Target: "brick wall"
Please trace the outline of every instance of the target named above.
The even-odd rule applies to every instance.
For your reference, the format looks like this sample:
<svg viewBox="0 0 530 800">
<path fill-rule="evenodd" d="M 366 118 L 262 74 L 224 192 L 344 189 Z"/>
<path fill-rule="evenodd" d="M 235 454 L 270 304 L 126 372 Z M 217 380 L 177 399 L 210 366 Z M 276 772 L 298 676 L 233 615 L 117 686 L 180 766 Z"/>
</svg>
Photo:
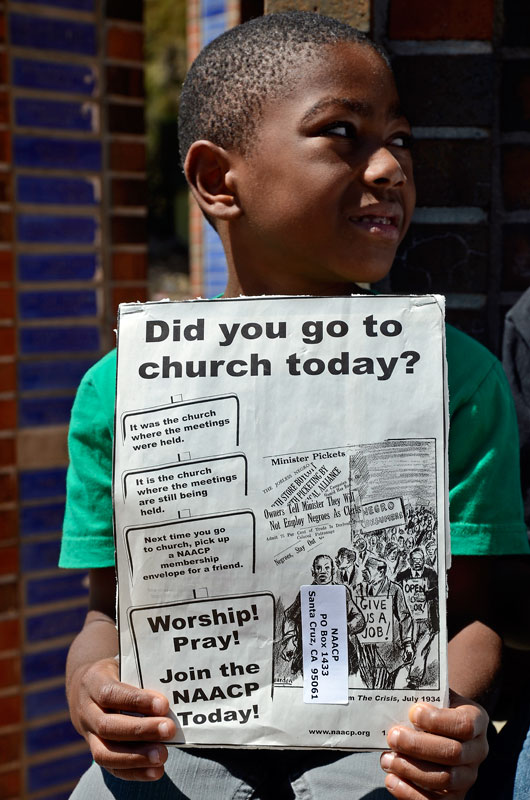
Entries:
<svg viewBox="0 0 530 800">
<path fill-rule="evenodd" d="M 65 798 L 90 760 L 84 744 L 69 723 L 64 694 L 64 665 L 68 644 L 85 617 L 86 585 L 83 573 L 60 571 L 56 568 L 63 511 L 67 460 L 66 430 L 75 389 L 84 371 L 112 345 L 116 303 L 145 297 L 146 260 L 142 21 L 142 0 L 60 0 L 32 0 L 31 5 L 21 0 L 0 6 L 0 798 Z"/>
</svg>

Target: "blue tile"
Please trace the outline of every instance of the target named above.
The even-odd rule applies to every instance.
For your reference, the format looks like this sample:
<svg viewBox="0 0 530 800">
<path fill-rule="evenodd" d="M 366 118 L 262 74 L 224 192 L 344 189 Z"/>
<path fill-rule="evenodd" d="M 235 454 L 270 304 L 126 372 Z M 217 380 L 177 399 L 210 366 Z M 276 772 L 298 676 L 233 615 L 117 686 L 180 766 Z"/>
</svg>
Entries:
<svg viewBox="0 0 530 800">
<path fill-rule="evenodd" d="M 200 14 L 202 18 L 216 14 L 222 14 L 226 12 L 226 5 L 225 0 L 202 0 L 200 7 Z"/>
<path fill-rule="evenodd" d="M 65 495 L 66 467 L 42 470 L 21 471 L 19 474 L 19 496 L 21 501 L 35 500 L 63 495 Z"/>
<path fill-rule="evenodd" d="M 20 390 L 25 391 L 68 389 L 76 389 L 85 373 L 93 364 L 95 360 L 78 360 L 56 361 L 39 359 L 39 361 L 18 361 L 18 386 Z"/>
<path fill-rule="evenodd" d="M 60 545 L 60 540 L 59 539 L 49 542 L 43 542 L 23 543 L 21 547 L 21 552 L 22 568 L 28 572 L 39 570 L 48 569 L 57 567 L 59 557 Z"/>
<path fill-rule="evenodd" d="M 69 216 L 17 214 L 17 236 L 20 242 L 35 243 L 59 243 L 95 244 L 98 233 L 98 223 L 95 218 L 86 216 L 81 217 Z"/>
<path fill-rule="evenodd" d="M 28 605 L 34 605 L 79 597 L 86 597 L 88 594 L 88 589 L 86 585 L 86 572 L 69 572 L 55 576 L 46 578 L 35 578 L 26 582 L 26 601 Z"/>
<path fill-rule="evenodd" d="M 10 44 L 15 46 L 32 48 L 49 51 L 58 51 L 88 55 L 97 55 L 96 26 L 92 24 L 77 22 L 71 20 L 59 19 L 22 14 L 12 13 L 9 15 L 10 29 Z"/>
<path fill-rule="evenodd" d="M 19 334 L 21 352 L 26 355 L 41 353 L 98 351 L 100 346 L 100 338 L 99 329 L 94 326 L 81 326 L 77 327 L 59 327 L 49 328 L 45 327 L 31 328 L 21 328 Z"/>
<path fill-rule="evenodd" d="M 29 2 L 33 5 L 51 6 L 76 10 L 81 11 L 93 11 L 95 7 L 95 0 L 16 0 L 20 3 Z"/>
<path fill-rule="evenodd" d="M 72 130 L 84 132 L 97 132 L 97 118 L 95 114 L 95 108 L 93 104 L 73 102 L 63 102 L 47 100 L 41 100 L 30 98 L 15 98 L 15 120 L 17 125 L 22 127 L 49 128 L 64 130 Z"/>
<path fill-rule="evenodd" d="M 75 730 L 69 719 L 57 722 L 38 728 L 27 729 L 25 738 L 26 742 L 26 750 L 29 755 L 33 755 L 37 753 L 75 743 L 80 741 L 80 736 Z"/>
<path fill-rule="evenodd" d="M 102 165 L 101 146 L 99 141 L 91 140 L 61 139 L 18 135 L 14 137 L 14 163 L 20 167 L 31 167 L 47 169 L 72 169 L 100 171 Z"/>
<path fill-rule="evenodd" d="M 19 58 L 15 58 L 12 63 L 12 81 L 15 86 L 35 89 L 77 93 L 77 94 L 94 95 L 96 86 L 96 78 L 95 67 L 88 65 L 81 65 Z"/>
<path fill-rule="evenodd" d="M 62 756 L 59 760 L 48 761 L 28 767 L 27 774 L 29 791 L 35 791 L 61 784 L 73 780 L 78 779 L 82 774 L 92 763 L 92 758 L 89 752 L 70 756 Z"/>
<path fill-rule="evenodd" d="M 23 320 L 81 316 L 96 316 L 97 310 L 96 291 L 86 290 L 57 291 L 20 292 L 18 296 L 19 313 Z"/>
<path fill-rule="evenodd" d="M 19 399 L 18 408 L 19 427 L 28 427 L 44 425 L 52 425 L 69 423 L 72 404 L 75 396 L 63 397 L 41 398 L 23 398 Z"/>
<path fill-rule="evenodd" d="M 68 646 L 56 649 L 27 654 L 24 656 L 23 667 L 24 683 L 29 684 L 42 680 L 63 677 L 65 670 Z M 32 720 L 53 713 L 61 711 L 67 707 L 64 685 L 27 694 L 25 700 L 25 715 L 27 720 Z"/>
<path fill-rule="evenodd" d="M 64 514 L 64 503 L 56 503 L 38 506 L 20 507 L 20 531 L 22 535 L 28 535 L 61 532 Z M 27 545 L 28 549 L 27 553 L 28 563 L 35 568 L 39 568 L 39 549 L 42 545 L 44 554 L 54 553 L 57 546 L 56 542 L 48 543 L 37 542 L 33 545 Z M 49 566 L 57 566 L 57 560 L 47 564 Z"/>
<path fill-rule="evenodd" d="M 86 604 L 80 607 L 53 612 L 47 612 L 37 616 L 26 617 L 26 640 L 29 642 L 36 642 L 76 633 L 81 629 L 86 616 L 87 611 Z"/>
<path fill-rule="evenodd" d="M 68 646 L 58 649 L 46 650 L 44 654 L 41 652 L 25 654 L 23 664 L 24 683 L 29 684 L 33 682 L 60 677 L 64 676 Z M 26 694 L 25 701 L 25 711 L 26 719 L 30 720 L 61 711 L 67 707 L 64 684 L 56 687 Z"/>
<path fill-rule="evenodd" d="M 201 38 L 203 47 L 210 43 L 214 39 L 224 32 L 227 27 L 226 16 L 223 12 L 222 14 L 213 14 L 210 16 L 204 17 L 201 21 Z"/>
<path fill-rule="evenodd" d="M 85 179 L 53 178 L 22 175 L 17 178 L 17 198 L 19 202 L 25 203 L 79 205 L 94 205 L 100 202 L 96 194 L 96 184 L 94 180 Z"/>
<path fill-rule="evenodd" d="M 18 258 L 18 278 L 23 281 L 70 280 L 93 280 L 100 264 L 98 255 L 94 253 L 67 253 L 62 252 L 45 254 L 35 253 L 19 253 Z"/>
</svg>

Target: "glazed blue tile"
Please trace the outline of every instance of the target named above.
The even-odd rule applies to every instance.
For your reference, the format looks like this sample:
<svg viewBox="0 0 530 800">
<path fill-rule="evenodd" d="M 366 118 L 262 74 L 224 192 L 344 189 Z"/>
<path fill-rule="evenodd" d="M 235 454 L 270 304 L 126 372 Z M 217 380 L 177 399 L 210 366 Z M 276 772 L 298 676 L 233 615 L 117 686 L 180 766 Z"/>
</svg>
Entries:
<svg viewBox="0 0 530 800">
<path fill-rule="evenodd" d="M 69 571 L 49 578 L 36 578 L 32 580 L 26 581 L 26 601 L 28 605 L 33 605 L 80 597 L 86 597 L 88 594 L 88 589 L 86 585 L 86 572 L 73 572 Z"/>
<path fill-rule="evenodd" d="M 96 253 L 66 253 L 62 252 L 45 254 L 33 253 L 19 253 L 18 258 L 18 278 L 23 281 L 88 280 L 94 279 L 96 271 L 99 267 L 99 259 Z"/>
<path fill-rule="evenodd" d="M 52 469 L 24 471 L 19 472 L 19 499 L 22 501 L 34 500 L 58 496 L 65 495 L 66 467 Z"/>
<path fill-rule="evenodd" d="M 79 316 L 95 316 L 97 312 L 97 303 L 95 290 L 77 290 L 26 292 L 20 292 L 18 296 L 18 302 L 20 317 L 25 320 Z"/>
<path fill-rule="evenodd" d="M 97 55 L 96 25 L 92 24 L 62 19 L 56 19 L 25 14 L 11 13 L 9 17 L 10 27 L 10 42 L 12 46 L 26 47 L 49 51 L 57 51 L 90 55 Z"/>
<path fill-rule="evenodd" d="M 226 12 L 226 5 L 225 0 L 202 0 L 201 4 L 200 9 L 201 18 L 213 15 L 214 14 L 221 14 Z"/>
<path fill-rule="evenodd" d="M 50 795 L 46 795 L 46 797 L 41 800 L 70 800 L 71 794 L 71 790 L 64 792 L 54 793 Z"/>
<path fill-rule="evenodd" d="M 43 641 L 65 635 L 77 633 L 82 627 L 87 613 L 86 604 L 80 607 L 53 612 L 47 612 L 37 616 L 26 617 L 26 640 L 29 642 L 36 642 Z"/>
<path fill-rule="evenodd" d="M 24 683 L 29 684 L 33 682 L 64 676 L 68 646 L 48 651 L 26 654 L 23 660 L 23 667 Z M 59 711 L 66 707 L 66 702 L 61 702 L 64 697 L 64 684 L 59 687 L 32 693 L 27 696 L 25 707 L 26 719 L 33 719 Z"/>
<path fill-rule="evenodd" d="M 88 95 L 93 95 L 96 87 L 95 67 L 90 66 L 19 58 L 15 58 L 12 63 L 12 81 L 14 86 L 44 90 L 66 92 Z"/>
<path fill-rule="evenodd" d="M 93 205 L 99 202 L 96 196 L 95 182 L 87 179 L 53 178 L 22 175 L 17 178 L 17 198 L 19 202 L 25 203 L 77 205 Z"/>
<path fill-rule="evenodd" d="M 20 242 L 33 243 L 56 243 L 95 244 L 98 231 L 98 223 L 95 218 L 86 216 L 81 217 L 67 216 L 19 214 L 17 218 L 17 237 Z"/>
<path fill-rule="evenodd" d="M 93 11 L 95 7 L 95 0 L 17 0 L 17 2 L 22 3 L 29 2 L 33 5 L 53 6 L 81 11 Z"/>
<path fill-rule="evenodd" d="M 76 389 L 82 377 L 94 362 L 94 360 L 76 360 L 56 361 L 39 359 L 38 361 L 18 361 L 18 386 L 21 391 Z"/>
<path fill-rule="evenodd" d="M 76 102 L 63 102 L 47 100 L 39 100 L 31 98 L 15 98 L 15 120 L 17 125 L 21 127 L 48 128 L 86 132 L 95 132 L 96 128 L 93 105 Z"/>
<path fill-rule="evenodd" d="M 223 12 L 222 14 L 213 14 L 210 16 L 206 17 L 201 20 L 201 38 L 203 47 L 210 43 L 214 39 L 224 32 L 227 27 L 226 16 Z"/>
<path fill-rule="evenodd" d="M 64 502 L 35 506 L 22 506 L 20 509 L 20 531 L 22 535 L 30 535 L 48 533 L 58 533 L 62 528 L 64 513 Z M 38 555 L 39 547 L 46 545 L 44 548 L 44 553 L 53 552 L 57 546 L 56 542 L 48 543 L 43 543 L 39 542 L 28 546 L 28 557 L 34 568 L 38 568 Z M 50 566 L 56 566 L 56 560 Z"/>
<path fill-rule="evenodd" d="M 64 720 L 36 728 L 32 728 L 26 731 L 25 742 L 26 740 L 26 750 L 29 755 L 33 755 L 47 750 L 65 746 L 80 741 L 80 736 L 75 730 L 70 720 Z"/>
<path fill-rule="evenodd" d="M 28 427 L 69 423 L 72 404 L 75 396 L 64 397 L 38 398 L 20 398 L 18 405 L 18 418 L 20 427 Z"/>
<path fill-rule="evenodd" d="M 60 539 L 47 542 L 41 542 L 23 543 L 21 547 L 21 553 L 22 569 L 28 572 L 53 568 L 57 566 L 60 548 Z"/>
<path fill-rule="evenodd" d="M 15 135 L 14 140 L 14 162 L 16 166 L 49 169 L 71 169 L 99 171 L 102 165 L 101 148 L 101 142 L 93 140 L 61 139 L 42 137 Z"/>
<path fill-rule="evenodd" d="M 27 770 L 28 785 L 29 791 L 35 791 L 61 784 L 79 778 L 84 771 L 92 764 L 92 758 L 89 752 L 69 756 L 63 756 L 59 759 L 29 766 Z"/>
<path fill-rule="evenodd" d="M 78 327 L 57 327 L 21 328 L 19 334 L 21 351 L 24 355 L 43 353 L 78 352 L 97 351 L 100 346 L 100 336 L 99 329 L 94 326 L 80 326 Z"/>
</svg>

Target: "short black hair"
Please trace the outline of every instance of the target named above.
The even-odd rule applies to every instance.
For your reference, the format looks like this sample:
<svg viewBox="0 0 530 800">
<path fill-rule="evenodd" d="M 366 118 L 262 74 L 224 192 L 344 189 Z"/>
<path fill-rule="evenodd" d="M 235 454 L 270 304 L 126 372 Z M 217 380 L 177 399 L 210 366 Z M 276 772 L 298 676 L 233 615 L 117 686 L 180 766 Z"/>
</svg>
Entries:
<svg viewBox="0 0 530 800">
<path fill-rule="evenodd" d="M 223 33 L 204 48 L 193 63 L 182 87 L 179 110 L 179 139 L 181 163 L 183 164 L 190 146 L 194 141 L 205 139 L 225 149 L 234 149 L 244 154 L 250 148 L 264 103 L 281 95 L 295 82 L 295 67 L 315 56 L 319 47 L 344 42 L 352 42 L 370 47 L 390 66 L 388 58 L 383 50 L 372 42 L 364 33 L 339 20 L 312 12 L 289 11 L 270 14 L 250 20 Z"/>
</svg>

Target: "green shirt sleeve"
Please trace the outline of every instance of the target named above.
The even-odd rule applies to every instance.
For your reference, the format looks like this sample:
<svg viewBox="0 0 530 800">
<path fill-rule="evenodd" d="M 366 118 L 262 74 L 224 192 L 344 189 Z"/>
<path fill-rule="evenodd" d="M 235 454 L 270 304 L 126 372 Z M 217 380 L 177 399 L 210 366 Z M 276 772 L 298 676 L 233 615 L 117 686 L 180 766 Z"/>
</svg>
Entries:
<svg viewBox="0 0 530 800">
<path fill-rule="evenodd" d="M 512 398 L 506 379 L 499 362 L 493 359 L 486 372 L 472 393 L 453 410 L 449 435 L 451 548 L 454 555 L 497 555 L 529 552 L 520 488 L 518 434 Z"/>
<path fill-rule="evenodd" d="M 115 370 L 115 354 L 110 354 L 87 373 L 81 383 L 73 406 L 68 439 L 70 463 L 67 475 L 67 497 L 61 551 L 59 563 L 60 567 L 79 568 L 106 567 L 114 565 L 114 543 L 112 527 L 112 465 Z"/>
</svg>

